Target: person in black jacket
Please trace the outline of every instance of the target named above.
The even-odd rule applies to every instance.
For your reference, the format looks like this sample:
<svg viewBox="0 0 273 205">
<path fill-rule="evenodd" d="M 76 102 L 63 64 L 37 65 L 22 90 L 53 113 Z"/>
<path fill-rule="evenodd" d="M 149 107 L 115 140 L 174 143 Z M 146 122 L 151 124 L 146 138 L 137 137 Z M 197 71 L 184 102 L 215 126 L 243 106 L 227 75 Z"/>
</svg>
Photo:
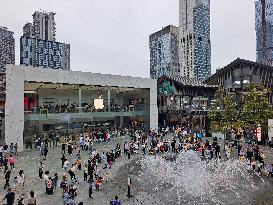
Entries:
<svg viewBox="0 0 273 205">
<path fill-rule="evenodd" d="M 11 191 L 11 188 L 8 188 L 8 192 L 2 200 L 2 203 L 6 198 L 7 202 L 7 205 L 13 205 L 15 200 L 15 193 Z"/>
<path fill-rule="evenodd" d="M 4 187 L 4 189 L 7 189 L 5 188 L 10 186 L 9 183 L 11 172 L 11 171 L 8 167 L 7 170 L 6 169 L 4 176 L 5 174 L 5 179 L 6 181 Z"/>
<path fill-rule="evenodd" d="M 88 189 L 89 193 L 89 198 L 93 199 L 92 194 L 92 182 L 90 180 Z"/>
</svg>

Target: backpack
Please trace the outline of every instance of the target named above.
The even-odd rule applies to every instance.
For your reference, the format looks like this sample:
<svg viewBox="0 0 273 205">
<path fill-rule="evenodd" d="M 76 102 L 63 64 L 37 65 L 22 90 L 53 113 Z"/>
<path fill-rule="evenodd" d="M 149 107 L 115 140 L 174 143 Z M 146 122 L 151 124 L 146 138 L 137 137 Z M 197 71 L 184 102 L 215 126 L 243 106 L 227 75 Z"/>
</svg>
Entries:
<svg viewBox="0 0 273 205">
<path fill-rule="evenodd" d="M 121 202 L 119 200 L 115 200 L 111 202 L 111 205 L 121 205 Z"/>
</svg>

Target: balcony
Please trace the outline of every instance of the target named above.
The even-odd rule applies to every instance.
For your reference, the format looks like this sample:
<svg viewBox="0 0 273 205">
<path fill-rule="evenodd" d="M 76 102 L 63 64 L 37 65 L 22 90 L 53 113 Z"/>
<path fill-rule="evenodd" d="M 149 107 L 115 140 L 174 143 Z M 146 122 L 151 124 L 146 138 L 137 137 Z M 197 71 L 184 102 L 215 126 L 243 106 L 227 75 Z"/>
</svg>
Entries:
<svg viewBox="0 0 273 205">
<path fill-rule="evenodd" d="M 69 121 L 73 119 L 85 119 L 102 118 L 121 117 L 121 116 L 125 117 L 129 117 L 145 115 L 147 113 L 143 111 L 129 111 L 127 112 L 90 112 L 70 113 L 58 113 L 38 114 L 26 114 L 24 120 L 27 121 L 45 121 L 52 120 Z"/>
<path fill-rule="evenodd" d="M 48 108 L 40 107 L 36 107 L 38 108 L 31 110 L 33 111 L 25 111 L 25 115 L 24 120 L 27 121 L 35 121 L 56 120 L 67 121 L 72 120 L 83 119 L 104 118 L 119 117 L 123 116 L 124 117 L 130 117 L 144 115 L 148 113 L 144 111 L 144 108 L 134 107 L 136 106 L 130 105 L 128 106 L 111 106 L 109 112 L 107 106 L 102 109 L 96 109 L 92 106 L 93 107 L 78 107 L 74 106 L 62 107 L 46 107 Z"/>
</svg>

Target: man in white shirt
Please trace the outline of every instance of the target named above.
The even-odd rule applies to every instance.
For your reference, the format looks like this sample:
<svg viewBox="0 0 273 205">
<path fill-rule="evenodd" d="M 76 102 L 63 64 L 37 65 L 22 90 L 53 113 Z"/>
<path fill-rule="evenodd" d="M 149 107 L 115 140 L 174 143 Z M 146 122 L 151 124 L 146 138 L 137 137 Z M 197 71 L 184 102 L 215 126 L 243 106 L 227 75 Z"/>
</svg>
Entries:
<svg viewBox="0 0 273 205">
<path fill-rule="evenodd" d="M 66 173 L 68 170 L 69 161 L 66 159 L 64 162 L 64 163 L 63 167 Z"/>
</svg>

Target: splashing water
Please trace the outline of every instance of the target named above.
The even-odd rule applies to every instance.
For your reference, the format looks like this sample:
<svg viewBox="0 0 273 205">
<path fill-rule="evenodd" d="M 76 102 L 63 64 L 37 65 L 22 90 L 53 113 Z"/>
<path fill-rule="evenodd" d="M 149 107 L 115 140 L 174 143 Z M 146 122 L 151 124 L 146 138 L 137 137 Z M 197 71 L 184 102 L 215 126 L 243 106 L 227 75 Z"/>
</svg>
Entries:
<svg viewBox="0 0 273 205">
<path fill-rule="evenodd" d="M 140 161 L 143 172 L 140 178 L 144 181 L 141 183 L 149 183 L 153 185 L 155 192 L 161 195 L 163 195 L 159 192 L 166 193 L 166 186 L 173 193 L 175 190 L 177 199 L 176 203 L 179 204 L 183 202 L 191 202 L 191 204 L 224 204 L 237 197 L 245 196 L 248 191 L 257 189 L 254 176 L 250 169 L 249 165 L 236 159 L 231 159 L 226 161 L 222 160 L 202 160 L 195 151 L 188 151 L 179 154 L 177 157 L 176 162 L 167 161 L 160 157 L 148 156 Z"/>
</svg>

